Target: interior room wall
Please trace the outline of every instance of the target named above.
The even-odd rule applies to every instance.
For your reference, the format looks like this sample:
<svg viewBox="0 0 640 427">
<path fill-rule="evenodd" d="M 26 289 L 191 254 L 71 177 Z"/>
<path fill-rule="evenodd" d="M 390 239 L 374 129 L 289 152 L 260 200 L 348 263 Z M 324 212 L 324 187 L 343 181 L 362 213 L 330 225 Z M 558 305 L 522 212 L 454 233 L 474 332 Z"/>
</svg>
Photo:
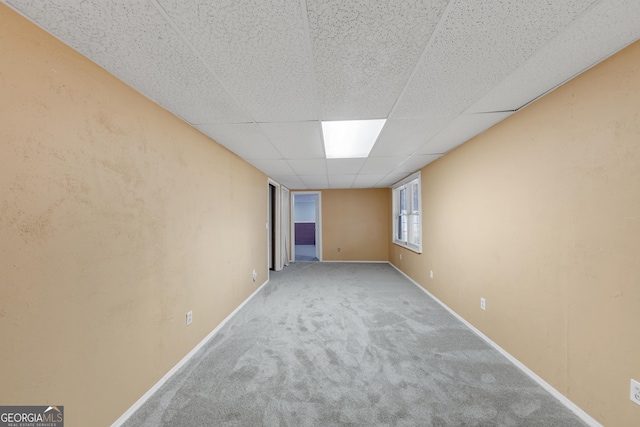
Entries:
<svg viewBox="0 0 640 427">
<path fill-rule="evenodd" d="M 640 41 L 586 72 L 428 166 L 422 170 L 423 254 L 417 254 L 390 243 L 390 258 L 393 263 L 605 426 L 632 426 L 640 421 L 640 407 L 629 400 L 630 378 L 640 378 L 640 201 Z M 480 309 L 480 297 L 486 298 L 486 312 Z"/>
<path fill-rule="evenodd" d="M 4 405 L 63 405 L 68 426 L 110 425 L 267 279 L 267 177 L 260 172 L 4 6 L 0 5 L 0 296 L 0 402 Z M 185 314 L 193 310 L 193 324 L 186 327 Z M 258 272 L 258 281 L 252 281 L 252 269 Z"/>
<path fill-rule="evenodd" d="M 307 196 L 301 197 L 301 195 L 295 195 L 294 212 L 294 222 L 316 222 L 316 199 L 312 199 Z"/>
<path fill-rule="evenodd" d="M 390 210 L 391 196 L 390 189 L 346 189 L 322 190 L 322 252 L 324 261 L 388 261 L 388 251 L 391 235 Z"/>
</svg>

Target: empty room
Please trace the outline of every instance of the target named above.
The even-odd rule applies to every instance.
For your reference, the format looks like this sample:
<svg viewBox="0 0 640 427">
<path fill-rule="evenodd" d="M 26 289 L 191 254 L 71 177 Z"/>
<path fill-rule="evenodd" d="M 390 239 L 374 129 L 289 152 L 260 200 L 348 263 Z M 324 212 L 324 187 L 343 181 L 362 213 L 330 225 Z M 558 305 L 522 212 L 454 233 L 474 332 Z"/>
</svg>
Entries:
<svg viewBox="0 0 640 427">
<path fill-rule="evenodd" d="M 329 0 L 133 0 L 0 0 L 0 425 L 81 426 L 640 426 L 640 3 L 636 0 L 427 0 L 423 1 Z"/>
</svg>

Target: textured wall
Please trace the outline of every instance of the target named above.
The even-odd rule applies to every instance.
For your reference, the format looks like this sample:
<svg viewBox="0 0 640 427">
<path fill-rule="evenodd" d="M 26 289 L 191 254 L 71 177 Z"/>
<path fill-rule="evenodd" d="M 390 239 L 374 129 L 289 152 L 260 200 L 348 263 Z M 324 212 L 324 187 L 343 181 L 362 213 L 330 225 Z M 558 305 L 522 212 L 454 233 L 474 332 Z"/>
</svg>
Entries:
<svg viewBox="0 0 640 427">
<path fill-rule="evenodd" d="M 69 426 L 109 425 L 132 404 L 267 279 L 267 178 L 261 173 L 0 4 L 0 286 L 0 403 L 5 404 L 38 405 L 64 404 Z M 185 312 L 193 310 L 193 325 L 185 327 Z M 255 284 L 250 277 L 254 267 L 260 276 Z"/>
<path fill-rule="evenodd" d="M 629 380 L 640 376 L 640 200 L 640 43 L 636 43 L 423 169 L 423 252 L 422 256 L 390 244 L 390 260 L 605 426 L 632 426 L 640 421 L 640 408 L 629 400 Z M 479 297 L 487 298 L 487 311 L 479 310 Z M 434 279 L 429 279 L 429 270 L 434 270 Z"/>
<path fill-rule="evenodd" d="M 341 190 L 322 190 L 322 249 L 324 261 L 339 260 L 388 261 L 388 247 L 391 235 L 390 210 L 391 194 L 389 189 L 345 189 Z M 342 249 L 338 253 L 337 248 Z"/>
</svg>

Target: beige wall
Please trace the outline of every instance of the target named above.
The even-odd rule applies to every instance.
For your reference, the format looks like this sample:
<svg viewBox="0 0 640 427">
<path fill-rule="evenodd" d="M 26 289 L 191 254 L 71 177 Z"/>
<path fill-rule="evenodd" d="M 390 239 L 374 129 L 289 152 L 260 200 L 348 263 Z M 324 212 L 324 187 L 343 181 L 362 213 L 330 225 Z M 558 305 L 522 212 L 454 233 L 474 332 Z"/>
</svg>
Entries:
<svg viewBox="0 0 640 427">
<path fill-rule="evenodd" d="M 387 261 L 389 244 L 391 236 L 390 225 L 390 207 L 391 197 L 389 189 L 337 189 L 335 190 L 322 190 L 322 255 L 324 261 L 348 260 L 371 261 Z M 341 252 L 336 252 L 339 247 Z"/>
<path fill-rule="evenodd" d="M 422 178 L 424 252 L 421 256 L 391 244 L 390 260 L 605 426 L 636 426 L 640 419 L 640 408 L 629 400 L 629 378 L 640 379 L 640 41 L 423 169 Z M 487 311 L 479 310 L 479 297 L 486 297 Z M 429 279 L 429 270 L 434 270 L 434 279 Z"/>
<path fill-rule="evenodd" d="M 267 180 L 266 176 L 0 4 L 0 284 L 0 402 L 4 405 L 64 405 L 68 426 L 110 425 L 260 285 L 267 279 Z M 185 312 L 193 310 L 193 325 L 185 327 Z M 254 267 L 260 276 L 255 284 L 250 277 Z"/>
</svg>

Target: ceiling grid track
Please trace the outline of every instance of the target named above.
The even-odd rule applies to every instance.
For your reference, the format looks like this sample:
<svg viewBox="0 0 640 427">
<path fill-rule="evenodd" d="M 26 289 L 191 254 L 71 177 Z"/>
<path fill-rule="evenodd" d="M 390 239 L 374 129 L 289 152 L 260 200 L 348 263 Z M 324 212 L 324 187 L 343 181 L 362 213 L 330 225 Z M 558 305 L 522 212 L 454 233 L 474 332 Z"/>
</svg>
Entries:
<svg viewBox="0 0 640 427">
<path fill-rule="evenodd" d="M 391 117 L 395 111 L 401 99 L 403 99 L 404 95 L 413 79 L 417 69 L 424 61 L 433 44 L 434 41 L 440 32 L 444 23 L 454 4 L 458 0 L 450 0 L 444 10 L 436 26 L 431 34 L 427 43 L 406 82 L 396 101 L 389 112 L 387 117 Z"/>
<path fill-rule="evenodd" d="M 205 67 L 213 77 L 229 96 L 239 107 L 247 117 L 251 118 L 251 123 L 259 129 L 264 134 L 254 118 L 245 107 L 235 96 L 219 78 L 215 72 L 201 54 L 187 38 L 171 18 L 163 7 L 159 3 L 157 0 L 149 0 L 181 39 L 189 48 L 191 51 Z M 271 145 L 274 150 L 283 158 L 282 154 L 278 149 L 266 135 L 264 135 Z M 195 127 L 195 125 L 187 120 L 184 121 Z"/>
<path fill-rule="evenodd" d="M 0 0 L 0 4 L 8 7 L 136 90 L 290 189 L 357 188 L 387 187 L 434 161 L 640 38 L 640 2 L 636 0 L 552 0 L 538 3 L 527 0 L 449 0 L 373 2 L 369 0 L 285 0 L 272 4 L 247 0 L 83 0 Z M 387 120 L 367 158 L 327 159 L 322 120 L 339 121 L 382 119 Z"/>
<path fill-rule="evenodd" d="M 322 115 L 319 100 L 319 93 L 317 85 L 317 79 L 315 67 L 315 62 L 313 54 L 310 30 L 309 25 L 307 4 L 306 0 L 300 0 L 301 17 L 303 24 L 305 36 L 305 43 L 310 61 L 311 64 L 310 71 L 313 89 L 314 102 L 318 120 L 317 123 L 320 133 L 321 146 L 325 162 L 325 167 L 328 171 L 328 167 L 326 159 L 326 151 L 324 141 L 324 137 L 321 130 Z M 327 175 L 327 184 L 330 186 L 328 179 Z"/>
<path fill-rule="evenodd" d="M 506 113 L 507 112 L 516 112 L 543 96 L 552 91 L 557 87 L 565 83 L 567 81 L 563 81 L 549 90 L 526 102 L 522 105 L 512 110 L 494 111 L 483 111 L 468 113 L 469 114 Z M 534 52 L 518 67 L 512 72 L 515 72 L 519 69 L 526 67 L 533 57 L 540 51 L 544 49 L 560 36 L 563 32 L 567 31 L 567 27 L 560 31 L 554 36 L 541 45 L 538 50 Z M 585 10 L 573 19 L 571 25 L 573 25 L 583 17 L 587 15 L 591 10 L 604 1 L 605 0 L 599 0 L 594 2 Z M 476 101 L 481 99 L 486 95 L 494 90 L 495 86 L 490 88 L 481 96 Z M 586 70 L 581 70 L 573 76 L 566 80 L 569 80 L 575 76 L 585 71 Z M 466 111 L 470 108 L 460 113 L 464 115 Z M 475 105 L 475 102 L 470 105 Z"/>
</svg>

